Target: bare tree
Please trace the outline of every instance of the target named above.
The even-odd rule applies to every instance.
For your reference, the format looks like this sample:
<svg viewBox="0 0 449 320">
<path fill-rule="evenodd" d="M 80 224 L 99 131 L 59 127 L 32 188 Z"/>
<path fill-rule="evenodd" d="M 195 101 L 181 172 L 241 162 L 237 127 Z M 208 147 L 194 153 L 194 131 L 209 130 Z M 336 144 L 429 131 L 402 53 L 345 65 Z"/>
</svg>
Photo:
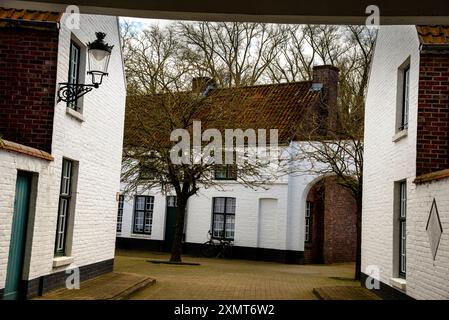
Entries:
<svg viewBox="0 0 449 320">
<path fill-rule="evenodd" d="M 352 192 L 357 204 L 357 257 L 356 278 L 360 277 L 360 230 L 363 171 L 363 131 L 364 107 L 369 71 L 376 33 L 364 27 L 344 26 L 313 26 L 271 25 L 252 23 L 237 23 L 187 22 L 167 25 L 164 29 L 152 26 L 140 33 L 124 28 L 125 61 L 130 93 L 126 122 L 128 138 L 125 143 L 123 179 L 128 182 L 129 188 L 148 188 L 159 187 L 164 194 L 175 191 L 180 200 L 175 243 L 172 253 L 172 260 L 179 261 L 185 207 L 188 198 L 197 193 L 200 188 L 218 187 L 210 176 L 214 166 L 209 163 L 175 166 L 169 162 L 169 151 L 173 145 L 168 139 L 172 130 L 182 128 L 192 130 L 193 119 L 201 119 L 206 127 L 233 128 L 242 103 L 238 88 L 245 85 L 268 82 L 283 82 L 311 80 L 313 64 L 332 64 L 340 69 L 338 104 L 336 112 L 337 125 L 326 129 L 324 136 L 318 121 L 314 130 L 313 121 L 306 124 L 308 129 L 298 128 L 302 135 L 303 145 L 292 161 L 305 160 L 311 164 L 309 171 L 318 174 L 335 174 L 340 184 Z M 228 96 L 228 108 L 205 112 L 210 106 L 205 98 L 197 94 L 185 94 L 190 85 L 190 79 L 196 77 L 212 77 L 220 87 L 233 87 L 233 97 Z M 267 184 L 266 175 L 260 173 L 262 168 L 257 166 L 238 167 L 239 181 L 250 186 Z M 147 172 L 152 178 L 143 183 L 139 172 Z"/>
<path fill-rule="evenodd" d="M 193 141 L 193 130 L 194 120 L 201 120 L 201 125 L 208 128 L 232 128 L 232 123 L 235 119 L 235 115 L 244 102 L 238 94 L 227 95 L 224 102 L 220 96 L 223 108 L 217 108 L 211 101 L 215 100 L 212 92 L 210 97 L 205 97 L 198 93 L 167 91 L 163 94 L 148 96 L 137 96 L 129 97 L 127 107 L 122 179 L 126 184 L 126 193 L 148 190 L 159 190 L 164 195 L 177 194 L 177 207 L 175 235 L 170 261 L 181 262 L 183 232 L 186 208 L 188 199 L 203 188 L 222 188 L 221 184 L 214 179 L 214 171 L 217 167 L 216 163 L 203 158 L 195 162 L 195 153 Z M 269 164 L 263 161 L 244 161 L 240 163 L 234 161 L 235 165 L 231 166 L 238 182 L 250 188 L 266 187 L 276 176 L 270 168 Z M 173 130 L 184 129 L 190 133 L 188 158 L 190 163 L 174 163 L 172 157 L 173 147 L 177 143 L 169 140 Z M 222 148 L 213 149 L 213 154 L 226 149 Z M 202 143 L 203 150 L 206 145 Z"/>
<path fill-rule="evenodd" d="M 173 24 L 162 28 L 156 25 L 152 25 L 142 30 L 136 31 L 134 27 L 126 22 L 122 24 L 122 35 L 124 50 L 124 57 L 126 74 L 128 85 L 128 94 L 155 94 L 165 90 L 178 90 L 180 85 L 187 83 L 179 80 L 184 76 L 191 75 L 193 69 L 189 59 L 184 58 L 181 48 L 181 43 Z"/>
<path fill-rule="evenodd" d="M 256 23 L 221 22 L 198 22 L 194 23 L 182 22 L 177 25 L 178 33 L 185 38 L 184 49 L 190 56 L 196 68 L 205 76 L 214 78 L 220 87 L 229 87 L 247 85 L 252 85 L 262 80 L 267 70 L 276 57 L 285 39 L 284 29 L 275 25 Z"/>
<path fill-rule="evenodd" d="M 363 164 L 364 106 L 369 73 L 376 35 L 375 31 L 362 27 L 347 26 L 344 30 L 344 34 L 339 37 L 334 36 L 336 30 L 332 28 L 327 29 L 307 27 L 310 42 L 320 58 L 338 66 L 340 70 L 339 91 L 336 111 L 337 121 L 335 125 L 327 127 L 325 133 L 318 132 L 321 128 L 319 119 L 312 120 L 313 124 L 307 123 L 308 127 L 316 128 L 308 131 L 307 135 L 302 137 L 302 143 L 298 145 L 298 149 L 293 157 L 293 161 L 304 160 L 311 166 L 305 170 L 320 175 L 334 175 L 340 185 L 348 189 L 352 194 L 356 202 L 357 210 L 357 242 L 355 278 L 360 280 L 361 268 L 361 226 L 362 208 Z M 347 47 L 343 52 L 338 47 L 343 40 Z M 305 131 L 299 128 L 300 133 Z M 318 34 L 314 33 L 318 30 Z"/>
</svg>

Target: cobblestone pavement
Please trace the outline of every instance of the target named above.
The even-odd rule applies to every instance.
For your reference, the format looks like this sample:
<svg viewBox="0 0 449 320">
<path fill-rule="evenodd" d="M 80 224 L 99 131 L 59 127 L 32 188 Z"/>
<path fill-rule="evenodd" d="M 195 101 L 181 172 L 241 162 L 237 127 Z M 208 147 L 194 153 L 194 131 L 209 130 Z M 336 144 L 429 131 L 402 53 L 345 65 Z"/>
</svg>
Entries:
<svg viewBox="0 0 449 320">
<path fill-rule="evenodd" d="M 268 299 L 277 300 L 318 299 L 313 292 L 314 288 L 326 286 L 352 286 L 361 287 L 357 281 L 351 280 L 354 272 L 354 264 L 314 265 L 290 265 L 266 262 L 239 260 L 211 259 L 184 256 L 183 261 L 201 263 L 199 266 L 156 264 L 146 261 L 150 259 L 168 259 L 168 254 L 150 252 L 124 251 L 119 250 L 116 254 L 115 265 L 115 272 L 129 272 L 147 275 L 157 280 L 155 284 L 137 292 L 129 298 L 134 299 L 179 299 L 206 300 L 210 299 L 219 300 L 241 300 L 250 299 L 259 300 Z"/>
</svg>

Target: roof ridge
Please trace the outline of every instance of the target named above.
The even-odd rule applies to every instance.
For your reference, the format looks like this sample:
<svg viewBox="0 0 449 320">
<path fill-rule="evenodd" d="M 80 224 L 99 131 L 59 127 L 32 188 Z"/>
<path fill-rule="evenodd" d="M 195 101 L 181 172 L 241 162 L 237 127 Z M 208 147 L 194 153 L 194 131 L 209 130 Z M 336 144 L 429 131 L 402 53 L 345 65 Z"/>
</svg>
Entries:
<svg viewBox="0 0 449 320">
<path fill-rule="evenodd" d="M 214 89 L 226 90 L 231 89 L 250 88 L 260 87 L 277 86 L 292 85 L 297 84 L 301 84 L 312 83 L 312 81 L 310 80 L 306 80 L 302 81 L 296 81 L 288 82 L 276 83 L 272 83 L 258 84 L 241 86 L 227 87 L 218 87 Z"/>
</svg>

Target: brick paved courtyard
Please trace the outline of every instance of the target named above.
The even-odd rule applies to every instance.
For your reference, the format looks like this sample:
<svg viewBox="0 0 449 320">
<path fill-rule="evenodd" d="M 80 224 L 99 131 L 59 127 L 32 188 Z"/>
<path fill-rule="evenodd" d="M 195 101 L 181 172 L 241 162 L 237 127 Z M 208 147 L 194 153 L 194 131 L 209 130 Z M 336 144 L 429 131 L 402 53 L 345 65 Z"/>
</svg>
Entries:
<svg viewBox="0 0 449 320">
<path fill-rule="evenodd" d="M 148 252 L 122 251 L 116 251 L 115 272 L 129 272 L 147 275 L 156 279 L 156 284 L 146 288 L 132 295 L 130 299 L 197 299 L 201 300 L 214 299 L 220 300 L 235 299 L 271 299 L 275 300 L 280 299 L 317 299 L 313 292 L 313 288 L 327 286 L 359 286 L 358 282 L 352 280 L 354 269 L 354 264 L 316 265 L 288 265 L 268 262 L 237 260 L 211 259 L 184 256 L 184 261 L 200 263 L 200 266 L 156 264 L 146 261 L 150 259 L 168 259 L 168 254 Z"/>
</svg>

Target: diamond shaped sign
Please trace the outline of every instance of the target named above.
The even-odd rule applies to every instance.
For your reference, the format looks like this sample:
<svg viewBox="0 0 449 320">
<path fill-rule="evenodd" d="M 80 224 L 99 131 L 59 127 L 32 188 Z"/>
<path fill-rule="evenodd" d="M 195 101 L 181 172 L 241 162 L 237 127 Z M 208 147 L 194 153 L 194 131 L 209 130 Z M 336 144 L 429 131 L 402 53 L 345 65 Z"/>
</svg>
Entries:
<svg viewBox="0 0 449 320">
<path fill-rule="evenodd" d="M 433 257 L 435 261 L 440 241 L 443 231 L 436 202 L 434 198 L 432 205 L 427 224 L 426 229 L 429 239 L 430 246 Z"/>
</svg>

